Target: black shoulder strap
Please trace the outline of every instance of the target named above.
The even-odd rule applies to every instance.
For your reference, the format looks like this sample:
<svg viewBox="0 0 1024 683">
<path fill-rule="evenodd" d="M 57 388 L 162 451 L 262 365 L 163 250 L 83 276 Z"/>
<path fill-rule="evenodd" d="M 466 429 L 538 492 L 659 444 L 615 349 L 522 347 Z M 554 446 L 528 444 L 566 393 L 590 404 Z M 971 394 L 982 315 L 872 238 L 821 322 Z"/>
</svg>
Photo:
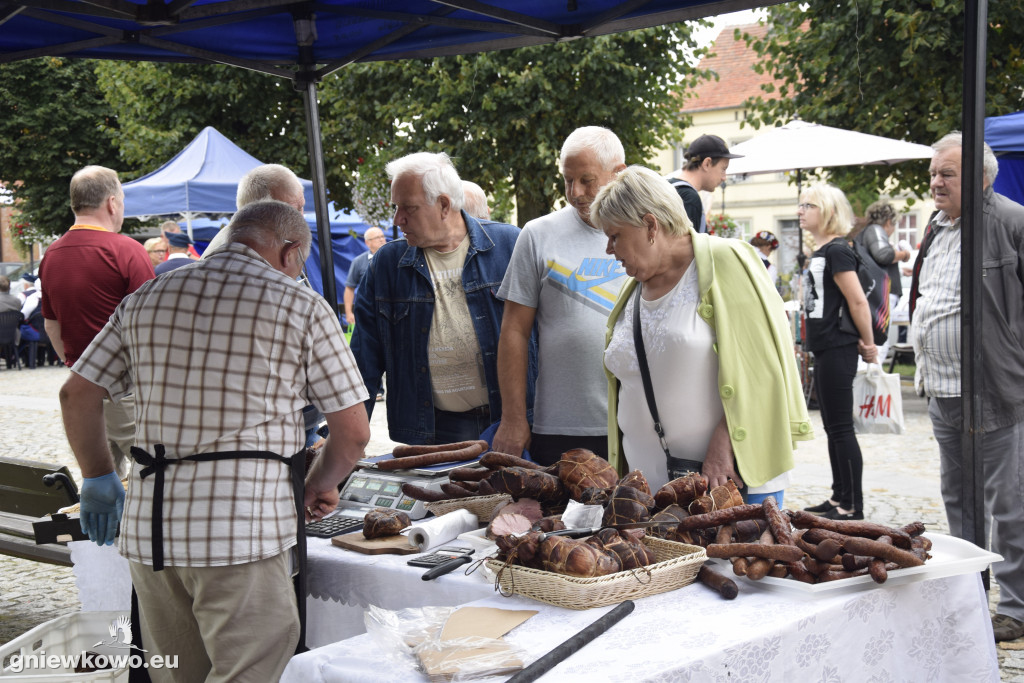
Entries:
<svg viewBox="0 0 1024 683">
<path fill-rule="evenodd" d="M 665 433 L 659 417 L 641 331 L 640 311 L 641 303 L 641 286 L 638 281 L 633 302 L 634 306 L 633 315 L 633 331 L 637 357 L 645 394 L 648 405 L 660 443 L 667 457 L 671 456 L 665 437 Z"/>
</svg>

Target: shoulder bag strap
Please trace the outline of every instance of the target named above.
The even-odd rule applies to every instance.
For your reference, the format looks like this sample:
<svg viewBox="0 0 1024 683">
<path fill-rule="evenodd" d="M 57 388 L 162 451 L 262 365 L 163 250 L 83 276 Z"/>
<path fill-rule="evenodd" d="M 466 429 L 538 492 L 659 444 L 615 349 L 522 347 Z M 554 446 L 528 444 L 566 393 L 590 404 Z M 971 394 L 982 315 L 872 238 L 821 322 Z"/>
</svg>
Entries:
<svg viewBox="0 0 1024 683">
<path fill-rule="evenodd" d="M 654 428 L 659 438 L 660 443 L 667 457 L 671 458 L 664 431 L 659 417 L 641 331 L 640 313 L 641 301 L 641 286 L 638 281 L 633 302 L 634 306 L 633 315 L 633 331 L 636 353 L 647 402 L 654 424 Z"/>
</svg>

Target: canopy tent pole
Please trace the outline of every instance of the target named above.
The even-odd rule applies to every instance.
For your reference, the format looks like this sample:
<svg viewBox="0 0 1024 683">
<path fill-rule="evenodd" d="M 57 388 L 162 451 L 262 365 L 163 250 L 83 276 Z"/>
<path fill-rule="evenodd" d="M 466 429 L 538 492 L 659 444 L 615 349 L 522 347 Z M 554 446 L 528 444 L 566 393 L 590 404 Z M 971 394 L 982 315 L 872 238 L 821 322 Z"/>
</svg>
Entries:
<svg viewBox="0 0 1024 683">
<path fill-rule="evenodd" d="M 313 184 L 317 231 L 323 292 L 324 297 L 336 316 L 340 315 L 338 304 L 327 202 L 325 171 L 322 143 L 319 132 L 320 126 L 316 83 L 311 79 L 304 79 L 297 77 L 295 81 L 295 87 L 303 92 L 304 96 L 310 164 Z"/>
<path fill-rule="evenodd" d="M 962 450 L 962 538 L 985 548 L 984 528 L 983 461 L 979 456 L 985 440 L 982 425 L 982 379 L 980 375 L 983 354 L 982 335 L 983 292 L 981 283 L 983 246 L 983 154 L 988 0 L 966 0 L 965 10 L 963 81 L 963 114 L 961 248 L 961 402 L 963 421 L 961 438 Z M 986 569 L 982 575 L 988 588 L 988 574 Z"/>
</svg>

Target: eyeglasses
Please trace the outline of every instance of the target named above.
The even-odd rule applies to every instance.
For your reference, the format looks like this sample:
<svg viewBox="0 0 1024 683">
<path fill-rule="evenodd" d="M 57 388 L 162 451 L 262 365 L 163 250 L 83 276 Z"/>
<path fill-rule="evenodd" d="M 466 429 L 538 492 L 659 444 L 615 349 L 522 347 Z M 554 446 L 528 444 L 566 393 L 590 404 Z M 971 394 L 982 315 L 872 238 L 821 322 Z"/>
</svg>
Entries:
<svg viewBox="0 0 1024 683">
<path fill-rule="evenodd" d="M 150 252 L 148 253 L 165 253 L 169 250 L 165 249 L 152 249 L 148 251 Z"/>
<path fill-rule="evenodd" d="M 818 208 L 818 206 L 813 204 L 807 203 L 799 203 L 797 209 L 805 211 L 812 209 Z"/>
</svg>

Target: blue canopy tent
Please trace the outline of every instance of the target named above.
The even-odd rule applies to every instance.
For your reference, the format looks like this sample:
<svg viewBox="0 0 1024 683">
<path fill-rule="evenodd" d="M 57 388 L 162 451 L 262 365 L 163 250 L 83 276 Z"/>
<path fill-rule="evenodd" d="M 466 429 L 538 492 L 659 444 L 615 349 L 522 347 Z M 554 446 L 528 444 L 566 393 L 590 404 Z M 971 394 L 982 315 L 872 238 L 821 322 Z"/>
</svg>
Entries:
<svg viewBox="0 0 1024 683">
<path fill-rule="evenodd" d="M 1000 116 L 986 117 L 985 122 L 985 140 L 996 154 L 999 162 L 999 171 L 993 186 L 994 190 L 1010 198 L 1019 203 L 1024 204 L 1024 111 Z"/>
<path fill-rule="evenodd" d="M 207 215 L 232 214 L 236 209 L 236 193 L 239 180 L 249 171 L 263 164 L 212 127 L 206 127 L 184 148 L 173 158 L 156 170 L 140 178 L 124 184 L 126 217 L 172 216 L 183 215 L 188 223 L 201 214 Z M 312 207 L 314 202 L 313 185 L 310 180 L 303 180 L 307 206 Z"/>
<path fill-rule="evenodd" d="M 363 236 L 366 230 L 371 226 L 356 214 L 352 212 L 338 210 L 332 202 L 328 206 L 330 225 L 330 242 L 332 246 L 333 268 L 336 281 L 340 283 L 337 300 L 341 303 L 341 294 L 352 260 L 361 253 L 367 251 Z M 311 228 L 313 237 L 310 254 L 305 266 L 307 278 L 314 290 L 324 295 L 324 291 L 316 216 L 315 212 L 306 212 L 305 217 Z M 229 222 L 227 217 L 219 219 L 198 218 L 192 221 L 193 237 L 201 254 L 213 237 Z"/>
<path fill-rule="evenodd" d="M 567 41 L 775 4 L 783 0 L 396 0 L 385 3 L 373 0 L 11 0 L 0 6 L 0 63 L 51 55 L 100 59 L 165 61 L 227 64 L 289 79 L 304 96 L 310 161 L 321 247 L 328 244 L 328 215 L 317 84 L 324 77 L 354 62 L 429 58 Z M 968 443 L 964 459 L 964 526 L 968 540 L 983 537 L 979 483 L 983 472 L 973 444 L 981 438 L 978 381 L 974 368 L 975 350 L 981 348 L 981 231 L 976 229 L 964 243 L 965 295 L 963 392 L 964 433 Z M 964 137 L 964 213 L 969 224 L 981 224 L 980 177 L 988 3 L 980 0 L 964 0 L 963 123 Z M 335 306 L 335 273 L 330 250 L 323 248 L 322 273 L 327 300 Z"/>
</svg>

